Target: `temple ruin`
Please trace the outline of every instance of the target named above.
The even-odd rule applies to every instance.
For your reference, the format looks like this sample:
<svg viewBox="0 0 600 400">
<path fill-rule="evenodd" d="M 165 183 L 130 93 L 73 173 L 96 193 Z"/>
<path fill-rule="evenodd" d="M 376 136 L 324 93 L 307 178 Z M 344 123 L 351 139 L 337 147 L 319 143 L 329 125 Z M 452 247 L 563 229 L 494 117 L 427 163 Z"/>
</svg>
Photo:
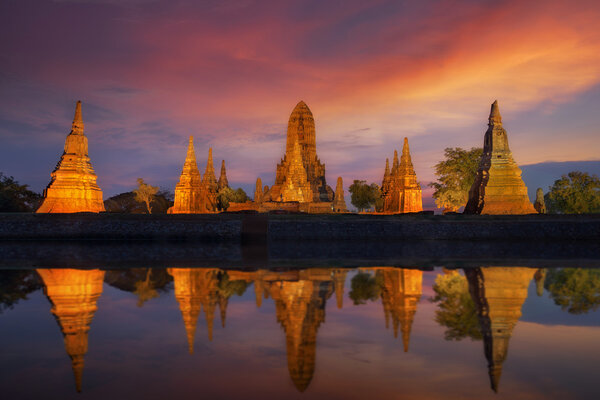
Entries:
<svg viewBox="0 0 600 400">
<path fill-rule="evenodd" d="M 386 158 L 386 165 L 381 187 L 383 203 L 383 213 L 402 213 L 419 212 L 423 210 L 422 205 L 422 192 L 415 173 L 410 154 L 408 140 L 405 136 L 400 163 L 398 160 L 398 152 L 394 151 L 393 165 L 391 171 L 389 167 L 389 160 Z"/>
</svg>

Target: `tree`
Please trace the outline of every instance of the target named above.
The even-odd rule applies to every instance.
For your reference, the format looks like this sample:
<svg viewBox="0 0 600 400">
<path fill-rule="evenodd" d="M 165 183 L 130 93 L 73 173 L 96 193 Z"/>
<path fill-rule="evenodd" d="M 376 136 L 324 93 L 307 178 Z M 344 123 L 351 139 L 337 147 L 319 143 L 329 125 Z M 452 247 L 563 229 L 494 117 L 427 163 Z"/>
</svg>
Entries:
<svg viewBox="0 0 600 400">
<path fill-rule="evenodd" d="M 229 187 L 223 187 L 218 191 L 217 198 L 217 209 L 224 211 L 228 208 L 230 203 L 244 203 L 249 199 L 245 191 L 241 188 L 234 190 Z"/>
<path fill-rule="evenodd" d="M 135 214 L 140 213 L 146 213 L 147 211 L 146 205 L 137 201 L 134 192 L 125 192 L 111 197 L 104 201 L 105 208 L 107 212 L 118 213 L 131 213 Z M 163 214 L 167 213 L 168 208 L 173 205 L 173 193 L 165 190 L 160 190 L 153 198 L 151 204 L 152 210 L 154 214 Z"/>
<path fill-rule="evenodd" d="M 351 289 L 349 296 L 353 301 L 354 305 L 366 304 L 367 300 L 376 301 L 381 296 L 381 283 L 369 273 L 359 272 L 351 279 Z"/>
<path fill-rule="evenodd" d="M 438 304 L 438 309 L 435 313 L 435 320 L 438 324 L 447 328 L 444 334 L 446 340 L 452 340 L 459 341 L 467 337 L 473 340 L 481 340 L 482 336 L 479 326 L 475 305 L 470 295 L 466 278 L 455 271 L 450 271 L 452 272 L 437 276 L 433 288 L 436 295 L 429 300 Z"/>
<path fill-rule="evenodd" d="M 138 298 L 137 306 L 142 307 L 145 302 L 154 298 L 157 298 L 159 295 L 157 291 L 154 287 L 150 280 L 152 269 L 148 268 L 145 279 L 135 282 L 135 289 L 134 293 Z"/>
<path fill-rule="evenodd" d="M 159 188 L 150 185 L 144 182 L 143 178 L 137 178 L 138 188 L 133 191 L 135 195 L 135 200 L 139 202 L 145 203 L 149 214 L 152 212 L 152 208 L 151 203 L 154 199 L 155 195 L 159 192 Z"/>
<path fill-rule="evenodd" d="M 600 213 L 600 180 L 598 176 L 578 171 L 572 171 L 566 175 L 562 175 L 561 179 L 555 181 L 553 185 L 549 188 L 549 192 L 545 196 L 545 201 L 547 208 L 550 213 L 576 214 L 589 213 Z"/>
<path fill-rule="evenodd" d="M 442 208 L 446 211 L 457 212 L 459 208 L 467 203 L 469 191 L 475 179 L 482 154 L 482 148 L 472 148 L 468 151 L 458 147 L 456 148 L 446 148 L 444 151 L 445 160 L 438 162 L 435 166 L 435 172 L 438 181 L 430 183 L 429 186 L 435 189 L 433 195 L 437 207 Z"/>
<path fill-rule="evenodd" d="M 600 304 L 600 270 L 596 269 L 565 268 L 563 269 L 550 269 L 547 273 L 544 286 L 549 292 L 556 305 L 573 314 L 580 314 L 597 309 Z"/>
<path fill-rule="evenodd" d="M 379 187 L 377 184 L 373 183 L 369 185 L 365 181 L 361 180 L 354 180 L 352 185 L 350 185 L 349 190 L 351 194 L 351 202 L 360 212 L 368 208 L 375 207 L 377 203 L 381 198 L 381 192 Z"/>
<path fill-rule="evenodd" d="M 41 279 L 37 273 L 33 270 L 6 270 L 0 273 L 0 314 L 7 309 L 12 309 L 16 303 L 21 300 L 27 300 L 27 295 L 40 289 L 43 287 Z"/>
<path fill-rule="evenodd" d="M 33 212 L 38 208 L 43 198 L 40 194 L 34 192 L 28 189 L 28 185 L 21 185 L 11 176 L 9 177 L 0 172 L 0 212 Z"/>
<path fill-rule="evenodd" d="M 233 295 L 242 296 L 245 292 L 247 288 L 248 284 L 245 280 L 230 280 L 227 272 L 221 272 L 218 277 L 218 286 L 219 294 L 227 299 Z"/>
</svg>

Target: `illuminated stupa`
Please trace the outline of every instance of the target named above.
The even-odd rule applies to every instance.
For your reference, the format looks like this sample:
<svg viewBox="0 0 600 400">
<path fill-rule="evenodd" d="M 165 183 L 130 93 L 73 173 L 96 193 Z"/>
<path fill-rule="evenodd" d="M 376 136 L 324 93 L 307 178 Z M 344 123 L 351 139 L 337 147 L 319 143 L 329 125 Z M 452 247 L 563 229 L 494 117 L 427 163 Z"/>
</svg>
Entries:
<svg viewBox="0 0 600 400">
<path fill-rule="evenodd" d="M 390 173 L 389 168 L 389 161 L 387 158 L 382 185 L 383 212 L 388 213 L 401 213 L 418 212 L 422 211 L 422 192 L 415 173 L 410 154 L 408 139 L 404 137 L 404 142 L 400 162 L 398 162 L 398 155 L 397 151 L 394 152 L 393 167 Z"/>
<path fill-rule="evenodd" d="M 286 150 L 284 157 L 277 166 L 275 183 L 263 197 L 263 201 L 271 201 L 275 202 L 288 201 L 311 202 L 332 202 L 334 195 L 333 190 L 326 184 L 325 173 L 325 167 L 317 157 L 316 148 L 316 134 L 313 114 L 304 102 L 300 101 L 291 113 L 288 124 Z"/>
<path fill-rule="evenodd" d="M 178 214 L 181 213 L 199 213 L 203 211 L 200 206 L 201 200 L 202 182 L 202 178 L 199 172 L 197 165 L 192 136 L 190 136 L 186 158 L 184 163 L 179 181 L 175 188 L 174 205 L 168 211 L 168 213 Z"/>
<path fill-rule="evenodd" d="M 84 125 L 81 110 L 81 100 L 77 104 L 71 131 L 66 139 L 63 154 L 51 175 L 51 180 L 44 192 L 44 200 L 36 213 L 64 213 L 87 212 L 100 212 L 105 211 L 102 192 L 96 182 L 97 178 L 90 161 L 88 154 L 88 141 L 84 133 Z"/>
<path fill-rule="evenodd" d="M 225 188 L 229 187 L 226 171 L 225 161 L 223 159 L 222 161 L 220 175 L 218 182 L 218 190 L 221 190 Z"/>
<path fill-rule="evenodd" d="M 515 162 L 509 147 L 507 133 L 502 125 L 502 121 L 497 100 L 491 105 L 488 127 L 484 139 L 483 153 L 475 180 L 469 192 L 469 198 L 464 210 L 464 214 L 533 214 L 537 212 L 529 200 L 526 187 L 521 176 L 522 172 Z"/>
<path fill-rule="evenodd" d="M 217 206 L 218 182 L 215 175 L 212 153 L 212 148 L 209 149 L 207 164 L 202 180 L 202 185 L 200 206 L 203 213 L 212 213 L 217 211 Z"/>
<path fill-rule="evenodd" d="M 483 338 L 485 355 L 488 362 L 488 371 L 492 390 L 497 393 L 502 372 L 502 366 L 507 357 L 509 342 L 514 328 L 521 315 L 521 308 L 527 297 L 529 284 L 536 270 L 531 268 L 511 267 L 485 267 L 483 268 L 470 268 L 465 270 L 471 296 L 476 306 Z"/>
<path fill-rule="evenodd" d="M 103 290 L 104 271 L 98 270 L 52 269 L 38 269 L 37 271 L 44 283 L 44 292 L 52 305 L 51 311 L 59 325 L 64 337 L 65 348 L 72 361 L 72 367 L 75 378 L 77 392 L 81 391 L 84 357 L 88 349 L 88 334 L 91 322 L 97 309 L 97 301 Z"/>
<path fill-rule="evenodd" d="M 348 212 L 344 197 L 343 182 L 342 177 L 338 177 L 336 185 L 336 188 L 333 203 L 333 208 L 334 212 Z"/>
</svg>

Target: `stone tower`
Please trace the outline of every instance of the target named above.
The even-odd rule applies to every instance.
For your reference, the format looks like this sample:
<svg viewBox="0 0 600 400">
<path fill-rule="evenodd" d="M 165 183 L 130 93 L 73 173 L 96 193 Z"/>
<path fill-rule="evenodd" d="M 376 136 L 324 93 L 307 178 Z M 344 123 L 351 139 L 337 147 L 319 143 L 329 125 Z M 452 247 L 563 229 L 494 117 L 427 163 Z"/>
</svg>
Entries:
<svg viewBox="0 0 600 400">
<path fill-rule="evenodd" d="M 386 167 L 382 183 L 383 212 L 388 213 L 401 213 L 418 212 L 422 211 L 422 192 L 415 173 L 410 154 L 408 140 L 405 136 L 400 162 L 398 162 L 398 156 L 396 150 L 394 153 L 393 165 L 391 173 L 389 170 L 389 163 L 386 158 Z"/>
<path fill-rule="evenodd" d="M 166 271 L 173 277 L 174 282 L 175 296 L 179 304 L 183 319 L 187 336 L 189 353 L 193 354 L 195 332 L 198 318 L 202 308 L 204 309 L 208 332 L 208 338 L 212 341 L 212 332 L 213 328 L 214 314 L 218 300 L 217 292 L 218 288 L 218 269 L 182 268 L 170 268 Z"/>
<path fill-rule="evenodd" d="M 178 214 L 179 213 L 198 213 L 202 212 L 200 207 L 202 184 L 202 179 L 197 166 L 192 136 L 190 136 L 188 148 L 180 179 L 175 189 L 174 205 L 168 211 L 168 213 Z"/>
<path fill-rule="evenodd" d="M 81 391 L 84 357 L 88 349 L 88 336 L 91 322 L 97 309 L 97 301 L 103 290 L 104 271 L 98 270 L 54 269 L 38 269 L 37 271 L 44 283 L 44 292 L 52 305 L 51 311 L 58 323 L 64 338 L 65 348 L 72 362 L 72 367 L 75 378 L 77 392 Z"/>
<path fill-rule="evenodd" d="M 484 343 L 484 350 L 488 365 L 488 371 L 492 389 L 497 393 L 502 370 L 502 365 L 508 355 L 508 346 L 514 327 L 521 315 L 521 308 L 527 297 L 529 284 L 535 273 L 535 269 L 515 267 L 485 267 L 464 269 L 469 286 L 469 290 L 476 307 Z"/>
<path fill-rule="evenodd" d="M 88 153 L 88 143 L 87 138 L 84 134 L 84 124 L 82 120 L 81 101 L 77 101 L 72 128 L 66 139 L 63 154 L 51 175 L 51 180 L 44 192 L 44 201 L 36 213 L 64 213 L 87 212 L 100 212 L 105 211 L 102 192 L 96 182 L 97 178 L 92 167 Z"/>
<path fill-rule="evenodd" d="M 209 148 L 209 150 L 206 169 L 202 179 L 202 185 L 200 207 L 203 213 L 212 213 L 217 211 L 217 205 L 218 183 L 215 174 L 212 153 L 212 148 Z"/>
<path fill-rule="evenodd" d="M 306 104 L 301 100 L 296 106 L 292 112 L 288 124 L 286 150 L 284 157 L 277 166 L 275 183 L 265 195 L 265 201 L 281 201 L 281 190 L 290 171 L 289 164 L 300 162 L 305 170 L 306 178 L 309 184 L 311 191 L 311 195 L 310 199 L 305 201 L 313 202 L 332 201 L 334 194 L 332 189 L 326 184 L 325 175 L 325 166 L 320 161 L 316 152 L 316 136 L 314 119 L 312 113 Z M 299 147 L 299 151 L 295 150 L 296 142 Z M 301 196 L 291 196 L 294 197 L 305 197 L 304 194 Z M 298 169 L 294 166 L 293 171 Z"/>
<path fill-rule="evenodd" d="M 226 187 L 229 187 L 226 172 L 225 162 L 226 161 L 222 160 L 220 175 L 218 182 L 218 190 L 220 190 Z"/>
<path fill-rule="evenodd" d="M 489 119 L 488 128 L 485 134 L 483 152 L 476 178 L 469 192 L 469 198 L 464 210 L 464 214 L 531 214 L 536 212 L 527 195 L 527 189 L 521 177 L 522 172 L 513 159 L 508 143 L 507 133 L 503 126 L 497 100 L 492 104 Z"/>
<path fill-rule="evenodd" d="M 398 329 L 401 329 L 404 351 L 408 353 L 412 325 L 417 308 L 417 306 L 422 294 L 422 271 L 414 269 L 405 269 L 388 267 L 378 269 L 376 274 L 381 274 L 383 278 L 383 285 L 381 297 L 386 321 L 386 329 L 389 325 L 389 321 L 391 317 L 394 333 L 394 337 L 398 338 Z"/>
<path fill-rule="evenodd" d="M 254 202 L 259 203 L 261 203 L 263 199 L 263 191 L 262 182 L 260 177 L 258 177 L 256 181 L 255 191 L 254 196 Z"/>
<path fill-rule="evenodd" d="M 333 204 L 333 208 L 334 212 L 348 212 L 346 205 L 344 197 L 343 182 L 342 177 L 338 177 L 336 187 L 334 199 Z"/>
<path fill-rule="evenodd" d="M 535 210 L 539 213 L 542 214 L 546 214 L 547 212 L 544 196 L 543 189 L 539 187 L 536 191 L 536 199 L 534 205 Z"/>
<path fill-rule="evenodd" d="M 311 185 L 307 179 L 307 174 L 304 166 L 302 162 L 302 159 L 299 142 L 295 141 L 289 154 L 290 156 L 286 168 L 285 177 L 280 189 L 280 201 L 289 202 L 289 201 L 306 202 L 311 202 L 313 199 L 313 194 L 311 189 Z"/>
</svg>

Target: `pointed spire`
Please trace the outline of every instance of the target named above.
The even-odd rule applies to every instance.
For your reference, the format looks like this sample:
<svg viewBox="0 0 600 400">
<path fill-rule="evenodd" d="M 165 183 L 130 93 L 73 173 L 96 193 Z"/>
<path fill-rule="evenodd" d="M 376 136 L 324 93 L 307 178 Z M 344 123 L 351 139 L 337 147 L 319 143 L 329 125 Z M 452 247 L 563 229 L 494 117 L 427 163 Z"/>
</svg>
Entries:
<svg viewBox="0 0 600 400">
<path fill-rule="evenodd" d="M 489 374 L 491 386 L 492 390 L 496 393 L 498 393 L 499 384 L 502 372 L 502 364 L 499 365 L 489 366 Z"/>
<path fill-rule="evenodd" d="M 203 178 L 203 183 L 206 185 L 211 185 L 215 186 L 217 185 L 217 181 L 215 175 L 212 152 L 212 148 L 209 148 L 209 152 L 208 156 L 206 169 Z"/>
<path fill-rule="evenodd" d="M 389 160 L 390 159 L 386 158 L 386 163 L 384 175 L 384 180 L 390 176 L 390 171 Z"/>
<path fill-rule="evenodd" d="M 255 191 L 254 196 L 254 201 L 257 203 L 261 203 L 262 201 L 263 193 L 262 182 L 260 177 L 258 177 L 256 181 Z"/>
<path fill-rule="evenodd" d="M 408 142 L 408 138 L 405 137 L 402 150 L 402 154 L 399 169 L 403 175 L 407 174 L 414 175 L 415 173 L 410 154 L 409 146 Z"/>
<path fill-rule="evenodd" d="M 213 335 L 213 331 L 214 311 L 214 307 L 212 308 L 212 312 L 211 312 L 205 307 L 204 306 L 207 326 L 208 336 L 209 341 L 212 341 Z"/>
<path fill-rule="evenodd" d="M 409 146 L 408 139 L 407 137 L 404 138 L 402 154 L 410 156 L 409 150 Z"/>
<path fill-rule="evenodd" d="M 254 280 L 254 287 L 256 304 L 257 308 L 260 308 L 262 304 L 262 300 L 264 291 L 263 280 L 259 278 Z"/>
<path fill-rule="evenodd" d="M 84 359 L 82 355 L 77 355 L 72 357 L 72 368 L 74 375 L 76 387 L 76 391 L 81 394 L 82 386 L 82 379 L 84 364 Z"/>
<path fill-rule="evenodd" d="M 225 162 L 226 161 L 222 160 L 220 175 L 218 182 L 218 186 L 219 190 L 229 186 L 227 177 L 226 172 Z"/>
<path fill-rule="evenodd" d="M 407 353 L 409 349 L 410 336 L 412 323 L 412 319 L 401 325 L 403 326 L 401 328 L 402 332 L 402 336 L 404 352 Z"/>
<path fill-rule="evenodd" d="M 499 110 L 498 102 L 496 99 L 492 105 L 491 104 L 491 109 L 489 119 L 489 123 L 490 125 L 497 124 L 502 124 L 501 116 Z"/>
<path fill-rule="evenodd" d="M 226 314 L 228 303 L 228 298 L 224 296 L 219 296 L 219 307 L 220 311 L 221 323 L 222 327 L 225 328 L 226 318 Z"/>
<path fill-rule="evenodd" d="M 184 325 L 185 327 L 188 344 L 188 348 L 189 354 L 193 354 L 194 352 L 194 344 L 196 328 L 196 322 L 197 322 L 195 318 L 190 316 L 189 315 L 187 319 L 185 315 L 184 318 Z M 197 318 L 197 314 L 195 317 Z"/>
<path fill-rule="evenodd" d="M 193 136 L 189 136 L 189 142 L 186 157 L 184 164 L 184 171 L 186 165 L 196 165 L 196 159 L 193 141 Z M 197 170 L 197 165 L 196 168 Z"/>
<path fill-rule="evenodd" d="M 84 128 L 84 124 L 82 119 L 81 102 L 82 101 L 77 101 L 76 106 L 76 108 L 72 125 L 72 134 L 83 134 Z"/>
<path fill-rule="evenodd" d="M 392 167 L 391 175 L 393 175 L 395 176 L 398 172 L 399 165 L 398 154 L 397 150 L 394 150 L 393 164 Z"/>
</svg>

